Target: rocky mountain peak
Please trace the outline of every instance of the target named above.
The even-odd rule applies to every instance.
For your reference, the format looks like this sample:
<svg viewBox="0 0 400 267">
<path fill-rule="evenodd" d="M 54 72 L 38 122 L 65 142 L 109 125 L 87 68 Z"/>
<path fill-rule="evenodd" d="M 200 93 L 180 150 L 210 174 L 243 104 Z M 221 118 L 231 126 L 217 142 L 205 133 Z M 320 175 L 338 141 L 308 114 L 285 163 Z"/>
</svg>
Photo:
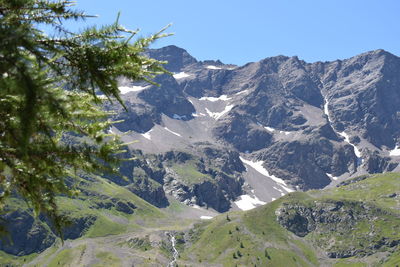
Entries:
<svg viewBox="0 0 400 267">
<path fill-rule="evenodd" d="M 140 149 L 145 154 L 158 154 L 177 150 L 194 155 L 199 155 L 198 144 L 207 144 L 210 148 L 219 147 L 226 149 L 215 153 L 208 152 L 201 156 L 203 161 L 216 163 L 229 157 L 232 170 L 239 180 L 244 179 L 246 187 L 256 191 L 253 195 L 265 203 L 292 190 L 304 190 L 312 188 L 321 188 L 360 174 L 400 170 L 400 91 L 400 62 L 399 58 L 383 50 L 370 51 L 348 59 L 329 62 L 308 63 L 296 57 L 277 56 L 239 66 L 225 64 L 217 60 L 198 61 L 182 49 L 175 46 L 169 46 L 164 48 L 149 50 L 150 55 L 156 58 L 169 61 L 167 67 L 174 74 L 161 76 L 155 80 L 161 86 L 134 86 L 130 92 L 123 96 L 129 108 L 129 115 L 119 112 L 115 119 L 126 119 L 123 123 L 117 124 L 114 131 L 123 134 L 125 141 L 139 140 L 131 149 Z M 173 180 L 168 180 L 170 193 L 176 196 L 174 178 L 180 174 L 166 171 Z M 197 169 L 192 171 L 200 177 L 207 173 L 200 163 L 193 163 Z M 194 202 L 184 198 L 194 195 L 179 187 L 187 193 L 178 194 L 181 201 Z M 224 210 L 229 207 L 224 196 Z M 240 155 L 234 161 L 232 152 Z M 221 164 L 220 169 L 225 172 L 225 167 Z M 235 191 L 240 192 L 234 182 Z M 232 181 L 225 178 L 219 181 Z M 231 195 L 228 189 L 224 194 Z"/>
<path fill-rule="evenodd" d="M 150 49 L 148 52 L 149 56 L 158 60 L 166 61 L 168 62 L 165 66 L 166 69 L 172 72 L 180 72 L 184 67 L 192 64 L 197 62 L 197 60 L 189 54 L 186 50 L 173 45 L 172 45 L 157 49 Z"/>
</svg>

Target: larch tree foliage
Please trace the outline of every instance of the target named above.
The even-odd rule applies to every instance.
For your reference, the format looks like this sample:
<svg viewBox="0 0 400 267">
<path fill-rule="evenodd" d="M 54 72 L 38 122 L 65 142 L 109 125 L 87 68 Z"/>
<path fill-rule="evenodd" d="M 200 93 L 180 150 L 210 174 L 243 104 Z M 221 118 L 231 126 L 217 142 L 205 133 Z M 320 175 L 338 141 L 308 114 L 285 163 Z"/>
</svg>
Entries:
<svg viewBox="0 0 400 267">
<path fill-rule="evenodd" d="M 166 35 L 161 31 L 147 38 L 136 38 L 137 31 L 127 30 L 117 22 L 111 25 L 99 28 L 93 27 L 78 33 L 71 32 L 63 26 L 67 20 L 84 20 L 90 16 L 73 8 L 74 3 L 69 1 L 24 0 L 0 0 L 0 212 L 9 195 L 17 195 L 26 200 L 36 214 L 43 212 L 52 218 L 56 228 L 60 229 L 62 223 L 55 197 L 60 194 L 71 195 L 75 193 L 71 186 L 67 186 L 66 179 L 81 173 L 96 173 L 117 168 L 118 159 L 116 155 L 121 152 L 122 145 L 116 137 L 106 131 L 112 124 L 107 113 L 101 109 L 102 98 L 97 96 L 102 93 L 108 101 L 115 101 L 123 105 L 117 83 L 117 78 L 123 76 L 133 81 L 151 81 L 157 74 L 166 73 L 161 62 L 148 57 L 143 53 L 152 42 Z M 80 142 L 65 142 L 66 136 L 80 136 Z M 40 28 L 46 28 L 46 33 Z"/>
</svg>

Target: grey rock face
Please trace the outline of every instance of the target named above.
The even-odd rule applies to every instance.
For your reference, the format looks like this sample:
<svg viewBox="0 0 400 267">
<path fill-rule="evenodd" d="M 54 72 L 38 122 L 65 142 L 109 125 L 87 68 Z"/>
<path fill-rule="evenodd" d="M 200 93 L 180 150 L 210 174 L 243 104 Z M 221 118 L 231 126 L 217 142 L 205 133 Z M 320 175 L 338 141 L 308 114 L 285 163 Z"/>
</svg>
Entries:
<svg viewBox="0 0 400 267">
<path fill-rule="evenodd" d="M 156 108 L 156 113 L 163 113 L 168 116 L 172 118 L 175 114 L 181 117 L 186 117 L 186 119 L 191 119 L 191 114 L 195 112 L 195 110 L 191 103 L 187 100 L 175 79 L 168 75 L 164 75 L 156 78 L 155 81 L 161 85 L 159 86 L 152 86 L 150 89 L 141 91 L 138 95 L 139 98 L 143 100 L 147 103 Z"/>
<path fill-rule="evenodd" d="M 386 146 L 390 148 L 394 147 L 399 135 L 399 115 L 400 93 L 399 86 L 400 62 L 399 58 L 383 50 L 378 50 L 370 52 L 342 61 L 338 61 L 325 64 L 323 73 L 321 70 L 323 88 L 328 99 L 332 99 L 332 116 L 335 124 L 338 129 L 343 128 L 349 129 L 354 128 L 360 133 L 360 137 L 364 138 L 379 148 Z"/>
<path fill-rule="evenodd" d="M 210 207 L 220 212 L 228 211 L 231 207 L 231 201 L 235 200 L 242 192 L 243 179 L 240 173 L 244 171 L 244 167 L 239 158 L 239 154 L 231 151 L 227 151 L 213 147 L 205 146 L 200 145 L 197 156 L 192 156 L 185 153 L 166 153 L 168 160 L 165 165 L 166 173 L 164 177 L 164 189 L 166 193 L 187 204 Z M 177 171 L 181 167 L 190 169 L 192 170 L 183 174 Z M 190 178 L 199 177 L 200 174 L 201 179 L 194 182 L 188 181 L 188 177 Z M 194 163 L 194 165 L 188 165 L 188 161 Z M 175 168 L 178 164 L 178 169 Z"/>
<path fill-rule="evenodd" d="M 348 59 L 326 62 L 307 63 L 295 57 L 276 56 L 242 66 L 226 65 L 219 61 L 197 61 L 184 50 L 173 46 L 151 50 L 149 54 L 159 59 L 169 60 L 168 70 L 185 75 L 175 76 L 164 75 L 157 78 L 160 87 L 152 86 L 147 89 L 123 97 L 129 108 L 129 114 L 123 115 L 122 111 L 115 117 L 126 121 L 116 126 L 122 133 L 132 129 L 131 139 L 139 138 L 144 145 L 137 145 L 146 153 L 158 154 L 157 148 L 162 148 L 160 153 L 180 149 L 192 154 L 197 154 L 196 143 L 207 142 L 214 146 L 224 146 L 249 160 L 263 160 L 263 166 L 270 174 L 283 179 L 289 187 L 301 189 L 321 188 L 328 185 L 336 178 L 343 179 L 364 173 L 371 173 L 395 170 L 399 166 L 400 158 L 389 154 L 400 142 L 400 58 L 382 50 L 371 51 Z M 144 139 L 140 135 L 152 129 L 157 138 Z M 162 175 L 155 181 L 164 185 Z M 218 160 L 227 160 L 222 155 L 218 155 Z"/>
<path fill-rule="evenodd" d="M 367 235 L 364 234 L 359 237 L 359 247 L 355 247 L 340 241 L 340 236 L 352 235 L 354 230 L 357 229 L 358 225 L 363 223 L 374 222 L 378 220 L 385 222 L 383 215 L 388 215 L 388 211 L 384 211 L 369 204 L 358 202 L 341 201 L 319 202 L 308 205 L 291 203 L 286 203 L 276 210 L 277 220 L 282 226 L 296 235 L 302 237 L 310 235 L 309 239 L 312 240 L 315 236 L 318 240 L 318 246 L 325 250 L 328 257 L 335 258 L 344 258 L 351 257 L 356 255 L 361 256 L 370 255 L 377 252 L 381 247 L 393 247 L 400 243 L 400 240 L 394 240 L 380 236 L 383 234 L 372 231 Z"/>
<path fill-rule="evenodd" d="M 25 211 L 18 210 L 5 214 L 2 218 L 6 224 L 4 225 L 9 234 L 9 238 L 0 239 L 0 249 L 7 253 L 15 255 L 27 255 L 36 252 L 40 252 L 51 246 L 55 241 L 56 238 L 47 225 L 39 220 L 35 220 L 32 215 Z"/>
<path fill-rule="evenodd" d="M 3 226 L 7 232 L 3 239 L 0 239 L 0 250 L 10 254 L 19 256 L 28 255 L 34 253 L 40 253 L 52 245 L 56 240 L 55 230 L 48 218 L 42 215 L 37 218 L 33 218 L 32 211 L 20 209 L 11 211 L 5 210 L 5 214 L 1 216 L 1 219 L 4 224 Z M 72 219 L 69 224 L 62 229 L 62 234 L 65 239 L 75 239 L 82 236 L 83 233 L 95 222 L 96 218 L 95 216 L 84 216 Z"/>
<path fill-rule="evenodd" d="M 219 125 L 214 129 L 214 133 L 217 138 L 221 140 L 225 141 L 231 144 L 240 152 L 250 151 L 250 152 L 254 151 L 259 150 L 266 147 L 271 144 L 272 139 L 272 135 L 266 131 L 248 123 L 249 119 L 247 116 L 241 116 L 235 112 L 231 117 L 225 120 Z"/>
</svg>

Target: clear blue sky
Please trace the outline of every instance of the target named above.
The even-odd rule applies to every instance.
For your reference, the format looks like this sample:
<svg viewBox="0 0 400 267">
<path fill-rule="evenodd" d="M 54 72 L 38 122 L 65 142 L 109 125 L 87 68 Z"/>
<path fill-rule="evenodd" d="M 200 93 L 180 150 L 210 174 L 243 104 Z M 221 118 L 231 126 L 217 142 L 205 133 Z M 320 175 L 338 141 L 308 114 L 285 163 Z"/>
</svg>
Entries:
<svg viewBox="0 0 400 267">
<path fill-rule="evenodd" d="M 247 0 L 204 0 L 200 1 L 164 0 L 139 1 L 135 0 L 77 0 L 77 8 L 84 10 L 89 14 L 97 14 L 99 18 L 87 20 L 87 24 L 106 24 L 114 22 L 118 12 L 121 12 L 120 22 L 126 27 L 132 29 L 140 28 L 142 35 L 146 36 L 172 22 L 173 26 L 168 31 L 176 34 L 154 44 L 153 48 L 174 44 L 185 49 L 198 60 L 219 59 L 225 63 L 242 64 L 252 61 L 257 61 L 263 58 L 278 55 L 296 56 L 309 62 L 324 61 L 346 58 L 367 51 L 381 48 L 400 56 L 400 0 Z"/>
</svg>

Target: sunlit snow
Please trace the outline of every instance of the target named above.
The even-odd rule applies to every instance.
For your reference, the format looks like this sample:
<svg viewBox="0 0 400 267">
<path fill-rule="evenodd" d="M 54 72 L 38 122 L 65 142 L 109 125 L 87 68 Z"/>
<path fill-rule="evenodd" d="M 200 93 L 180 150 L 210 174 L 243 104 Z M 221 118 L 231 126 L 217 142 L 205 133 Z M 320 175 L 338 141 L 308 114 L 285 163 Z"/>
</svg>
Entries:
<svg viewBox="0 0 400 267">
<path fill-rule="evenodd" d="M 214 218 L 211 216 L 206 216 L 202 215 L 204 216 L 200 216 L 200 219 L 207 220 Z"/>
<path fill-rule="evenodd" d="M 184 72 L 180 72 L 175 74 L 172 76 L 176 79 L 180 79 L 185 78 L 190 76 L 191 75 Z"/>
<path fill-rule="evenodd" d="M 141 91 L 150 87 L 150 86 L 122 86 L 118 87 L 120 91 L 121 94 L 126 94 L 130 92 L 136 92 Z"/>
<path fill-rule="evenodd" d="M 143 137 L 149 140 L 151 140 L 151 136 L 150 133 L 151 133 L 153 129 L 152 129 L 147 132 L 143 134 L 141 134 Z"/>
<path fill-rule="evenodd" d="M 217 98 L 218 97 L 200 97 L 202 98 L 198 99 L 204 101 L 205 100 L 213 102 L 220 101 L 226 101 L 232 99 L 227 97 L 229 96 L 225 95 L 221 95 L 221 96 Z"/>
<path fill-rule="evenodd" d="M 324 113 L 327 117 L 329 122 L 331 123 L 331 118 L 329 113 L 328 106 L 329 102 L 325 99 L 324 109 Z"/>
<path fill-rule="evenodd" d="M 267 126 L 263 126 L 261 123 L 257 122 L 258 125 L 264 128 L 268 131 L 271 132 L 275 132 L 275 131 L 280 133 L 283 134 L 288 135 L 292 132 L 289 131 L 286 131 L 278 130 L 274 128 Z"/>
<path fill-rule="evenodd" d="M 206 66 L 207 69 L 218 70 L 223 68 L 211 65 Z"/>
<path fill-rule="evenodd" d="M 234 95 L 238 95 L 243 94 L 249 92 L 248 88 L 247 90 L 244 90 L 237 93 Z"/>
<path fill-rule="evenodd" d="M 358 158 L 361 158 L 361 153 L 359 149 L 352 143 L 350 142 L 349 137 L 345 132 L 338 132 L 339 135 L 343 137 L 344 137 L 345 141 L 346 142 L 352 146 L 353 146 L 355 154 Z"/>
<path fill-rule="evenodd" d="M 394 149 L 389 152 L 390 156 L 400 156 L 400 147 L 398 146 L 396 146 L 395 149 Z"/>
<path fill-rule="evenodd" d="M 165 130 L 177 136 L 182 137 L 180 134 L 175 132 L 171 130 L 166 127 L 164 127 Z"/>
<path fill-rule="evenodd" d="M 262 166 L 263 162 L 264 161 L 259 161 L 255 162 L 248 160 L 243 159 L 245 158 L 240 157 L 241 161 L 246 164 L 250 166 L 256 170 L 256 171 L 265 176 L 268 177 L 277 183 L 285 190 L 288 192 L 294 192 L 294 190 L 289 188 L 285 182 L 282 178 L 279 178 L 274 175 L 272 175 Z"/>
<path fill-rule="evenodd" d="M 332 175 L 333 174 L 326 173 L 326 175 L 330 178 L 334 180 L 337 180 L 339 178 Z"/>
<path fill-rule="evenodd" d="M 225 114 L 230 111 L 233 107 L 233 105 L 227 105 L 223 111 L 221 112 L 212 112 L 206 108 L 207 109 L 205 109 L 208 115 L 213 118 L 217 120 L 223 116 Z"/>
<path fill-rule="evenodd" d="M 260 200 L 255 196 L 254 197 L 247 195 L 241 195 L 240 198 L 240 200 L 234 202 L 238 207 L 239 209 L 244 210 L 250 210 L 256 207 L 257 206 L 266 204 L 267 203 Z"/>
<path fill-rule="evenodd" d="M 274 186 L 273 185 L 273 189 L 277 190 L 278 192 L 283 193 L 283 190 L 278 188 Z"/>
</svg>

